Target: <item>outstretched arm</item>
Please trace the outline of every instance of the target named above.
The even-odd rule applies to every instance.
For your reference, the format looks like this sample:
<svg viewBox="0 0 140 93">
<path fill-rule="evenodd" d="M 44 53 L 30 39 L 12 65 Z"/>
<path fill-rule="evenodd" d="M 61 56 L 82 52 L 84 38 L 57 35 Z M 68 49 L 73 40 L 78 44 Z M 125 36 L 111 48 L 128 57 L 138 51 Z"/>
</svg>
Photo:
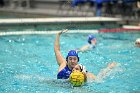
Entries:
<svg viewBox="0 0 140 93">
<path fill-rule="evenodd" d="M 86 74 L 88 79 L 92 79 L 95 80 L 96 78 L 96 77 L 93 73 L 87 72 Z"/>
<path fill-rule="evenodd" d="M 57 63 L 59 66 L 58 72 L 62 70 L 66 65 L 66 61 L 64 57 L 62 55 L 60 51 L 60 44 L 59 43 L 60 39 L 60 35 L 68 30 L 66 28 L 66 30 L 59 32 L 56 36 L 55 42 L 54 45 L 54 50 L 57 62 Z"/>
<path fill-rule="evenodd" d="M 103 79 L 108 75 L 111 70 L 117 66 L 117 63 L 115 62 L 111 62 L 113 63 L 109 63 L 107 67 L 101 70 L 98 74 L 96 78 L 97 83 L 98 82 L 102 81 L 102 79 Z"/>
<path fill-rule="evenodd" d="M 96 77 L 93 73 L 87 72 L 86 74 L 88 79 L 92 80 L 96 80 L 98 83 L 98 81 L 102 81 L 102 79 L 106 77 L 106 76 L 111 70 L 112 69 L 117 66 L 117 63 L 115 62 L 111 62 L 113 63 L 109 63 L 107 67 L 101 70 L 97 76 Z"/>
<path fill-rule="evenodd" d="M 79 52 L 83 52 L 89 50 L 90 46 L 88 44 L 83 46 L 77 50 Z"/>
</svg>

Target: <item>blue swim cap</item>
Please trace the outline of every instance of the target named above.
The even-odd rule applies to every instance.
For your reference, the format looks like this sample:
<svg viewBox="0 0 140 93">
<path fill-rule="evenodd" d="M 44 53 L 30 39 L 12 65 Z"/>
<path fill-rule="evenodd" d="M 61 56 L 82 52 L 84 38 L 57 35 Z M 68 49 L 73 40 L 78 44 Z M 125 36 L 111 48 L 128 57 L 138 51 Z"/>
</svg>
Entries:
<svg viewBox="0 0 140 93">
<path fill-rule="evenodd" d="M 97 38 L 93 35 L 89 35 L 88 38 L 88 43 L 91 44 L 91 40 L 95 38 Z"/>
<path fill-rule="evenodd" d="M 68 53 L 67 58 L 66 56 L 66 61 L 67 61 L 69 56 L 76 56 L 78 58 L 78 62 L 79 60 L 78 54 L 76 50 L 70 50 Z"/>
</svg>

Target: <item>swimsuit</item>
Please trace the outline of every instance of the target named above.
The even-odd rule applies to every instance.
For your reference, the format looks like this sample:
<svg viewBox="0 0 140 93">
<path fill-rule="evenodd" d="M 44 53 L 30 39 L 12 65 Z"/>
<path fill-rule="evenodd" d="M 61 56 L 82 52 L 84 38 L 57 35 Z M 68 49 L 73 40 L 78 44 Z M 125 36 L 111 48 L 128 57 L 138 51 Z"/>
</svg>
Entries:
<svg viewBox="0 0 140 93">
<path fill-rule="evenodd" d="M 67 65 L 65 68 L 60 71 L 57 75 L 57 79 L 68 79 L 72 71 L 72 70 L 69 69 Z"/>
</svg>

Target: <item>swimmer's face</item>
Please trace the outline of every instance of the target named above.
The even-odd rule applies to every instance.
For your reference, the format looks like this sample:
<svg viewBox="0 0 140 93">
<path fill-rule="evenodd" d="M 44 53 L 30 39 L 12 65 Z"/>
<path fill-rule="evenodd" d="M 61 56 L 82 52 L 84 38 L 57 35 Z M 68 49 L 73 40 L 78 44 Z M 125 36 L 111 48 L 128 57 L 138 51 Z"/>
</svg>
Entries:
<svg viewBox="0 0 140 93">
<path fill-rule="evenodd" d="M 91 44 L 96 44 L 96 38 L 95 38 L 91 40 Z"/>
<path fill-rule="evenodd" d="M 79 65 L 77 64 L 73 69 L 72 71 L 80 71 L 81 73 L 81 69 Z"/>
<path fill-rule="evenodd" d="M 75 56 L 69 56 L 68 58 L 68 62 L 69 66 L 71 66 L 73 68 L 77 65 L 78 61 L 78 58 Z"/>
</svg>

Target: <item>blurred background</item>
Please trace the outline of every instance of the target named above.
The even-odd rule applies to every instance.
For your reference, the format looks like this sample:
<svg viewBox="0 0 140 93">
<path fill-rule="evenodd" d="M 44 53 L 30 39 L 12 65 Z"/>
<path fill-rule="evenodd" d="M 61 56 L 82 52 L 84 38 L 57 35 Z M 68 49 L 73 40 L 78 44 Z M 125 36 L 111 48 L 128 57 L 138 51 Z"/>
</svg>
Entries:
<svg viewBox="0 0 140 93">
<path fill-rule="evenodd" d="M 138 0 L 0 0 L 0 17 L 3 18 L 7 17 L 7 16 L 11 17 L 22 18 L 27 17 L 25 18 L 41 17 L 39 18 L 48 17 L 98 17 L 120 17 L 129 21 L 135 21 L 134 23 L 138 24 L 140 20 L 140 1 Z"/>
</svg>

